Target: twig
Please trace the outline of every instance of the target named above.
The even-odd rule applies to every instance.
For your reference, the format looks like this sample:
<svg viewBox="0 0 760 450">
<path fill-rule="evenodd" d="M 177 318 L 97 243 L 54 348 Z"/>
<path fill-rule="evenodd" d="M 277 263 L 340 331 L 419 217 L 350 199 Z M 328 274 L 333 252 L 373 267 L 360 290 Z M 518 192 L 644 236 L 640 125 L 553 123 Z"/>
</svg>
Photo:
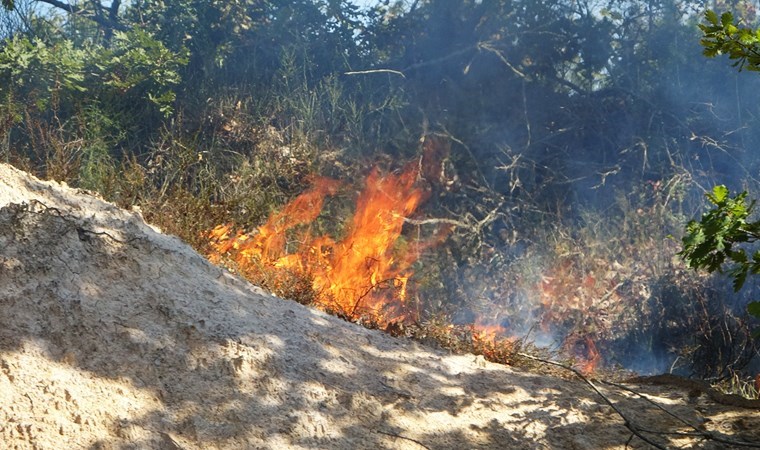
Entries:
<svg viewBox="0 0 760 450">
<path fill-rule="evenodd" d="M 497 56 L 512 72 L 518 76 L 523 79 L 529 79 L 526 75 L 509 62 L 504 54 L 500 51 L 491 45 L 491 42 L 481 42 L 476 46 L 480 50 L 485 50 L 491 52 Z"/>
<path fill-rule="evenodd" d="M 444 128 L 442 133 L 432 133 L 435 135 L 443 137 L 449 139 L 454 142 L 460 145 L 467 152 L 471 159 L 475 164 L 475 168 L 482 180 L 485 185 L 490 187 L 487 179 L 485 175 L 480 168 L 479 159 L 475 157 L 475 155 L 466 143 L 454 136 L 454 135 Z"/>
<path fill-rule="evenodd" d="M 472 226 L 470 224 L 460 221 L 454 219 L 442 218 L 416 219 L 404 218 L 404 222 L 408 223 L 412 225 L 418 225 L 440 224 L 442 223 L 452 225 L 465 228 L 471 228 Z"/>
<path fill-rule="evenodd" d="M 619 283 L 601 297 L 600 302 L 600 303 L 605 301 L 612 295 L 621 287 L 625 284 L 623 282 L 619 282 Z"/>
<path fill-rule="evenodd" d="M 645 395 L 639 392 L 620 384 L 608 381 L 601 381 L 604 383 L 622 390 L 628 391 L 650 403 L 654 406 L 670 416 L 684 424 L 689 427 L 695 430 L 700 431 L 695 426 L 688 422 L 684 419 L 671 412 L 662 406 Z"/>
<path fill-rule="evenodd" d="M 134 237 L 128 240 L 124 241 L 117 238 L 107 232 L 97 232 L 80 227 L 76 227 L 76 230 L 81 241 L 86 241 L 89 239 L 89 235 L 101 236 L 105 236 L 118 243 L 124 244 L 129 243 L 137 239 L 137 237 Z"/>
<path fill-rule="evenodd" d="M 698 430 L 694 432 L 680 432 L 676 431 L 668 432 L 651 430 L 640 428 L 640 430 L 651 434 L 665 435 L 669 435 L 685 437 L 703 438 L 705 440 L 718 442 L 724 444 L 732 445 L 734 447 L 756 448 L 760 448 L 760 444 L 756 443 L 746 442 L 720 438 L 709 432 L 702 431 Z"/>
<path fill-rule="evenodd" d="M 641 430 L 654 434 L 669 434 L 681 436 L 703 437 L 703 438 L 730 445 L 747 447 L 752 448 L 760 448 L 760 445 L 747 442 L 738 441 L 727 439 L 717 436 L 713 433 L 701 430 L 682 418 L 667 409 L 647 396 L 635 390 L 620 384 L 608 381 L 601 381 L 604 383 L 617 388 L 631 393 L 646 401 L 658 409 L 694 430 L 694 433 L 676 432 L 660 432 L 649 430 Z"/>
<path fill-rule="evenodd" d="M 370 285 L 368 289 L 362 294 L 358 297 L 353 307 L 351 312 L 351 316 L 355 316 L 357 310 L 359 306 L 363 299 L 367 297 L 373 290 L 382 286 L 382 284 L 387 283 L 394 282 L 400 278 L 395 277 L 393 278 L 385 279 Z"/>
<path fill-rule="evenodd" d="M 707 431 L 703 431 L 691 424 L 689 422 L 668 410 L 643 394 L 625 386 L 613 382 L 603 381 L 601 382 L 632 393 L 647 401 L 662 411 L 695 431 L 693 432 L 682 432 L 674 431 L 670 432 L 651 430 L 639 427 L 634 424 L 585 376 L 579 371 L 569 366 L 557 362 L 536 357 L 522 353 L 518 353 L 518 355 L 535 361 L 557 366 L 572 372 L 593 389 L 624 421 L 626 427 L 636 436 L 659 449 L 665 448 L 643 436 L 641 432 L 660 435 L 671 435 L 695 437 L 699 437 L 724 444 L 749 448 L 760 448 L 760 444 L 726 439 Z M 631 442 L 629 438 L 626 447 Z"/>
<path fill-rule="evenodd" d="M 403 69 L 404 72 L 408 72 L 413 71 L 429 66 L 439 64 L 448 60 L 458 57 L 462 55 L 473 51 L 474 50 L 479 50 L 477 46 L 469 46 L 462 49 L 451 53 L 447 55 L 442 57 L 413 64 Z"/>
<path fill-rule="evenodd" d="M 469 229 L 476 233 L 480 233 L 484 227 L 490 224 L 497 218 L 499 209 L 502 207 L 504 202 L 500 202 L 497 206 L 488 213 L 485 218 L 474 223 L 469 223 L 454 219 L 442 218 L 416 219 L 404 218 L 404 222 L 414 225 L 423 225 L 443 223 Z"/>
<path fill-rule="evenodd" d="M 712 401 L 716 403 L 735 407 L 751 409 L 760 409 L 760 400 L 754 399 L 749 399 L 733 394 L 725 394 L 721 393 L 704 381 L 685 378 L 670 374 L 664 374 L 655 376 L 641 377 L 636 377 L 627 381 L 639 384 L 641 383 L 676 386 L 699 391 L 707 395 Z"/>
<path fill-rule="evenodd" d="M 398 75 L 402 77 L 402 78 L 406 78 L 405 74 L 401 71 L 390 69 L 372 69 L 374 70 L 354 71 L 344 72 L 344 75 L 360 75 L 380 73 L 388 73 Z"/>
<path fill-rule="evenodd" d="M 666 448 L 643 435 L 640 430 L 635 424 L 631 422 L 629 418 L 605 395 L 584 375 L 579 370 L 558 362 L 544 359 L 523 353 L 519 353 L 517 355 L 542 363 L 556 366 L 572 372 L 577 376 L 585 383 L 593 389 L 595 393 L 599 395 L 605 403 L 613 409 L 624 421 L 624 425 L 636 436 L 645 442 L 661 450 L 667 450 Z"/>
<path fill-rule="evenodd" d="M 91 235 L 98 236 L 104 236 L 120 244 L 128 244 L 140 238 L 136 236 L 126 240 L 122 240 L 105 231 L 96 231 L 90 230 L 78 224 L 75 217 L 61 212 L 58 208 L 48 206 L 44 203 L 33 198 L 28 204 L 20 204 L 21 208 L 24 212 L 36 214 L 52 214 L 62 219 L 68 225 L 72 226 L 77 232 L 79 239 L 83 241 L 88 241 Z"/>
<path fill-rule="evenodd" d="M 440 58 L 421 62 L 410 65 L 402 70 L 386 69 L 372 69 L 360 71 L 354 71 L 344 72 L 345 75 L 359 75 L 379 73 L 386 73 L 395 74 L 406 78 L 405 72 L 410 72 L 428 66 L 438 64 L 447 60 L 460 56 L 460 55 L 480 49 L 479 45 L 477 46 L 470 46 L 454 52 Z"/>
<path fill-rule="evenodd" d="M 413 442 L 426 449 L 431 450 L 430 447 L 427 446 L 419 441 L 415 439 L 403 436 L 398 434 L 386 432 L 379 430 L 375 430 L 375 432 L 381 434 L 386 435 L 392 437 L 404 439 Z"/>
</svg>

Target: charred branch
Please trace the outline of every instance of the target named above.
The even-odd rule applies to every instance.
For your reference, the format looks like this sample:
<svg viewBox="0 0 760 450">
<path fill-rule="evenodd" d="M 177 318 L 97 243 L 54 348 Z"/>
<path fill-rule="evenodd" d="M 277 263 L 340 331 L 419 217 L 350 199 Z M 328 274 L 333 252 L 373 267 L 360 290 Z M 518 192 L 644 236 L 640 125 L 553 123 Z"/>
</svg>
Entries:
<svg viewBox="0 0 760 450">
<path fill-rule="evenodd" d="M 684 388 L 696 392 L 703 393 L 716 403 L 743 408 L 760 410 L 760 399 L 749 399 L 733 394 L 724 394 L 714 388 L 704 381 L 686 378 L 671 374 L 662 374 L 653 376 L 637 377 L 627 381 L 634 383 L 661 385 L 667 385 Z"/>
<path fill-rule="evenodd" d="M 681 435 L 698 436 L 728 445 L 753 448 L 759 448 L 760 445 L 756 444 L 728 439 L 718 436 L 713 433 L 708 433 L 700 429 L 653 400 L 647 396 L 631 388 L 618 383 L 607 381 L 603 381 L 603 383 L 631 393 L 649 403 L 654 407 L 688 427 L 694 430 L 693 432 L 683 433 L 677 433 Z M 648 378 L 652 378 L 656 379 L 660 376 L 653 377 L 639 377 L 638 382 L 645 381 Z M 688 380 L 692 382 L 697 380 Z M 760 407 L 759 403 L 757 407 Z"/>
</svg>

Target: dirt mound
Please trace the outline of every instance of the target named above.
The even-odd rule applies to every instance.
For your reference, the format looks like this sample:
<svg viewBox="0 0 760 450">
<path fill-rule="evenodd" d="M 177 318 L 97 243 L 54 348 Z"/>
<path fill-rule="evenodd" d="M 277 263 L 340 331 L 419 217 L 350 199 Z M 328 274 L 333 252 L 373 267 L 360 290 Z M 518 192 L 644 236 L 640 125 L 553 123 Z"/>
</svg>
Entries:
<svg viewBox="0 0 760 450">
<path fill-rule="evenodd" d="M 185 244 L 145 224 L 140 216 L 59 184 L 42 182 L 6 165 L 0 167 L 0 448 L 187 448 L 369 448 L 373 449 L 548 448 L 624 448 L 631 436 L 622 419 L 583 383 L 526 373 L 488 363 L 473 355 L 453 356 L 350 324 L 289 301 L 283 301 L 208 263 Z M 712 404 L 708 398 L 670 388 L 637 386 L 678 416 L 721 439 L 759 442 L 760 418 L 758 412 Z M 606 385 L 603 392 L 640 427 L 661 432 L 696 431 L 629 392 Z M 648 434 L 654 441 L 686 448 L 726 448 L 728 444 L 690 436 Z M 631 448 L 649 447 L 634 437 Z"/>
</svg>

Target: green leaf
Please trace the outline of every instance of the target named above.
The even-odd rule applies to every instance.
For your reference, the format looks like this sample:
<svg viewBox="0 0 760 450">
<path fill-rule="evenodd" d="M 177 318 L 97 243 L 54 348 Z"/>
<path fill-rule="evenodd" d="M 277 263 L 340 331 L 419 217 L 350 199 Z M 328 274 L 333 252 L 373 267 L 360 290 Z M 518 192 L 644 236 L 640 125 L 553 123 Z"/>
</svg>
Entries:
<svg viewBox="0 0 760 450">
<path fill-rule="evenodd" d="M 711 58 L 716 56 L 719 54 L 719 50 L 716 48 L 712 47 L 710 48 L 705 48 L 702 52 L 704 56 Z"/>
<path fill-rule="evenodd" d="M 714 25 L 718 25 L 718 18 L 716 13 L 712 10 L 707 10 L 705 13 L 705 19 L 710 23 Z"/>
<path fill-rule="evenodd" d="M 747 278 L 748 273 L 746 269 L 743 270 L 739 269 L 733 273 L 734 278 L 733 281 L 733 286 L 734 292 L 739 292 L 745 283 Z"/>
<path fill-rule="evenodd" d="M 723 203 L 729 194 L 729 190 L 723 185 L 718 185 L 713 188 L 712 193 L 707 195 L 711 202 L 717 205 Z"/>
<path fill-rule="evenodd" d="M 749 46 L 755 43 L 756 39 L 753 33 L 752 33 L 748 30 L 744 29 L 746 30 L 741 30 L 738 37 L 739 41 L 742 45 Z"/>
<path fill-rule="evenodd" d="M 753 301 L 748 304 L 747 309 L 750 315 L 751 315 L 757 318 L 760 318 L 760 301 Z"/>
<path fill-rule="evenodd" d="M 729 255 L 733 261 L 740 264 L 745 265 L 748 263 L 748 258 L 745 251 L 743 250 L 739 250 L 737 251 L 733 251 L 729 253 Z"/>
<path fill-rule="evenodd" d="M 726 12 L 721 15 L 721 24 L 725 27 L 732 25 L 734 20 L 732 13 L 728 12 Z"/>
</svg>

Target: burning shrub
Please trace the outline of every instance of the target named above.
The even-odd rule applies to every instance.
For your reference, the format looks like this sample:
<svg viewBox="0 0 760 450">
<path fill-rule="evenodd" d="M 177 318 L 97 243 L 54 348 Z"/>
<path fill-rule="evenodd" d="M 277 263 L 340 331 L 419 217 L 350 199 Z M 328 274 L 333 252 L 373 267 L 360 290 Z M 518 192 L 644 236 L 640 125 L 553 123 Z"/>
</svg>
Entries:
<svg viewBox="0 0 760 450">
<path fill-rule="evenodd" d="M 342 239 L 336 240 L 329 236 L 314 234 L 312 225 L 321 213 L 325 197 L 337 193 L 341 183 L 325 178 L 314 178 L 311 189 L 300 195 L 253 233 L 236 232 L 233 237 L 230 225 L 217 227 L 208 234 L 212 241 L 211 261 L 226 257 L 232 259 L 239 270 L 253 279 L 262 279 L 261 273 L 273 274 L 275 281 L 265 284 L 281 294 L 283 283 L 275 273 L 284 273 L 310 280 L 315 304 L 322 308 L 352 319 L 367 317 L 382 324 L 415 319 L 416 313 L 407 303 L 409 278 L 412 274 L 411 267 L 423 250 L 432 243 L 401 239 L 402 228 L 407 217 L 413 214 L 426 196 L 426 191 L 419 186 L 417 164 L 410 164 L 399 174 L 383 174 L 374 169 L 366 179 L 365 188 L 357 198 L 356 209 Z M 290 245 L 289 239 L 295 239 L 296 245 Z"/>
<path fill-rule="evenodd" d="M 423 183 L 439 174 L 415 161 L 396 174 L 371 170 L 357 199 L 353 216 L 340 229 L 324 232 L 325 200 L 346 191 L 342 182 L 313 176 L 310 187 L 253 232 L 237 231 L 233 225 L 218 226 L 209 233 L 212 261 L 224 261 L 254 282 L 282 296 L 315 305 L 347 319 L 396 334 L 418 338 L 455 351 L 467 350 L 509 364 L 529 339 L 561 351 L 584 372 L 619 365 L 646 372 L 674 369 L 711 377 L 739 369 L 753 353 L 741 321 L 721 301 L 719 290 L 705 290 L 705 280 L 687 271 L 675 256 L 678 244 L 667 235 L 682 223 L 679 214 L 684 177 L 644 184 L 640 191 L 618 197 L 619 216 L 585 212 L 565 226 L 561 221 L 532 223 L 525 217 L 498 215 L 505 224 L 518 224 L 524 234 L 492 233 L 495 238 L 476 239 L 474 247 L 463 246 L 459 229 L 439 252 L 423 252 L 442 241 L 449 231 L 441 227 L 427 239 L 413 239 L 403 233 L 405 224 L 429 223 L 467 225 L 462 219 L 413 220 L 422 202 L 440 186 Z M 426 152 L 422 160 L 441 162 Z"/>
<path fill-rule="evenodd" d="M 668 235 L 684 224 L 680 212 L 686 178 L 676 174 L 672 179 L 647 183 L 638 190 L 617 200 L 617 214 L 586 212 L 579 215 L 581 220 L 522 223 L 519 217 L 510 218 L 523 232 L 520 239 L 486 242 L 483 246 L 491 246 L 488 258 L 452 265 L 446 277 L 453 298 L 449 305 L 458 305 L 465 313 L 454 312 L 455 323 L 507 324 L 501 336 L 529 336 L 539 344 L 554 347 L 575 361 L 578 368 L 587 372 L 599 365 L 610 367 L 620 366 L 645 372 L 676 370 L 685 374 L 721 376 L 746 364 L 753 352 L 743 320 L 734 313 L 728 302 L 728 292 L 710 284 L 707 279 L 688 271 L 676 256 L 679 244 Z"/>
<path fill-rule="evenodd" d="M 513 337 L 505 337 L 509 332 L 503 327 L 477 324 L 459 325 L 454 325 L 449 317 L 441 315 L 433 315 L 425 319 L 402 328 L 402 332 L 396 334 L 413 338 L 429 345 L 446 349 L 456 353 L 466 352 L 481 356 L 490 361 L 505 364 L 513 364 L 522 358 L 518 354 L 527 350 L 532 353 L 543 354 L 548 352 L 538 349 L 525 340 Z"/>
</svg>

